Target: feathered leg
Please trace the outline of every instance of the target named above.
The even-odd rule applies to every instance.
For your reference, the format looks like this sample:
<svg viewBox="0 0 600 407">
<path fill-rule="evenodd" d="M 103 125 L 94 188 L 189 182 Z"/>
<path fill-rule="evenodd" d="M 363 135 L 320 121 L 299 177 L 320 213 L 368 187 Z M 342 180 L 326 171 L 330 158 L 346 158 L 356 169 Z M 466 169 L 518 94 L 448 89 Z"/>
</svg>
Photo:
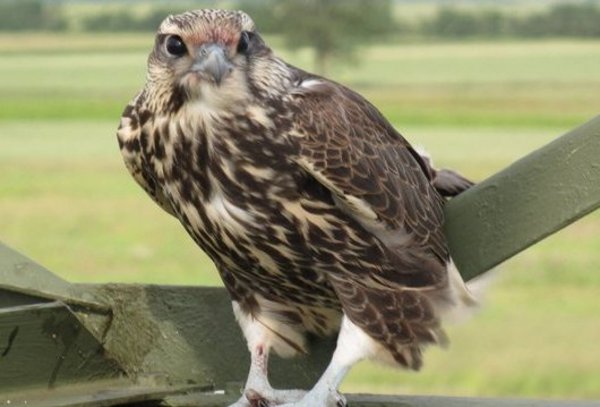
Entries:
<svg viewBox="0 0 600 407">
<path fill-rule="evenodd" d="M 280 407 L 333 407 L 346 405 L 345 399 L 338 391 L 340 384 L 353 365 L 363 359 L 372 357 L 377 352 L 378 348 L 374 340 L 369 337 L 365 332 L 354 324 L 344 315 L 335 350 L 329 365 L 319 380 L 311 390 L 299 401 L 295 403 L 285 404 Z"/>
<path fill-rule="evenodd" d="M 271 347 L 272 333 L 259 322 L 251 316 L 244 313 L 235 301 L 233 305 L 234 312 L 246 339 L 251 356 L 251 364 L 247 380 L 244 389 L 244 393 L 240 399 L 230 407 L 263 407 L 274 406 L 295 401 L 301 399 L 306 392 L 299 390 L 279 390 L 273 389 L 268 380 L 268 362 L 269 352 Z"/>
</svg>

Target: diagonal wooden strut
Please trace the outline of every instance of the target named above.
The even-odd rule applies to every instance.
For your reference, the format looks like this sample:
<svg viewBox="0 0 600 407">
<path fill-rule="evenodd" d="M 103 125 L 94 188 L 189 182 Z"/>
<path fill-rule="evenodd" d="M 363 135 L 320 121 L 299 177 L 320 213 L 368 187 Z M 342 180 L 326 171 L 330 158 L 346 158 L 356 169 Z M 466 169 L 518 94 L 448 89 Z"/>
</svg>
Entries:
<svg viewBox="0 0 600 407">
<path fill-rule="evenodd" d="M 446 220 L 445 231 L 453 258 L 462 276 L 467 280 L 477 276 L 600 207 L 600 115 L 530 154 L 450 201 L 446 207 Z"/>
</svg>

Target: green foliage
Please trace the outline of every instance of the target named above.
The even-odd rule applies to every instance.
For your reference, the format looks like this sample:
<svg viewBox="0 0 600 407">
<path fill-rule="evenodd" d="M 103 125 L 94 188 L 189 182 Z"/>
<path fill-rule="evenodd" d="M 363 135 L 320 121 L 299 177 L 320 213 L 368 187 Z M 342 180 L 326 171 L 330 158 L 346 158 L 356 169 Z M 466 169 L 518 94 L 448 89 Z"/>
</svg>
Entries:
<svg viewBox="0 0 600 407">
<path fill-rule="evenodd" d="M 199 0 L 192 2 L 181 0 L 170 2 L 156 1 L 143 6 L 113 2 L 108 8 L 99 8 L 93 3 L 63 2 L 39 0 L 0 0 L 0 31 L 38 31 L 80 29 L 92 32 L 153 32 L 167 15 L 193 8 L 214 7 L 226 7 L 242 9 L 252 16 L 262 33 L 281 35 L 290 49 L 313 48 L 318 71 L 326 71 L 334 58 L 352 58 L 361 45 L 373 41 L 380 41 L 388 34 L 413 38 L 459 38 L 600 37 L 600 5 L 596 2 L 558 2 L 543 8 L 539 8 L 516 14 L 506 12 L 507 8 L 488 2 L 486 7 L 475 7 L 453 6 L 451 2 L 439 1 L 439 7 L 432 6 L 433 13 L 419 18 L 409 18 L 401 15 L 405 9 L 403 3 L 391 0 Z M 72 12 L 75 7 L 81 12 L 77 13 Z"/>
<path fill-rule="evenodd" d="M 421 32 L 428 36 L 458 38 L 465 37 L 486 37 L 495 38 L 504 36 L 521 37 L 600 37 L 600 7 L 590 3 L 579 4 L 559 3 L 545 10 L 537 12 L 521 17 L 508 15 L 492 9 L 480 10 L 467 10 L 454 7 L 441 7 L 433 17 L 425 20 L 421 26 Z"/>
<path fill-rule="evenodd" d="M 496 10 L 488 10 L 477 12 L 468 12 L 449 7 L 442 7 L 432 19 L 424 21 L 422 25 L 422 30 L 425 34 L 442 37 L 458 37 L 477 36 L 496 37 L 504 35 L 508 32 L 508 25 L 505 16 L 500 12 Z"/>
<path fill-rule="evenodd" d="M 6 0 L 0 3 L 0 30 L 5 31 L 45 30 L 62 30 L 66 28 L 66 20 L 62 14 L 62 10 L 56 5 L 47 4 L 43 3 L 39 0 Z"/>
<path fill-rule="evenodd" d="M 90 16 L 84 19 L 82 24 L 85 30 L 93 32 L 102 31 L 106 32 L 121 31 L 139 31 L 142 25 L 132 14 L 124 11 L 118 13 L 112 12 L 106 12 Z"/>
<path fill-rule="evenodd" d="M 165 8 L 153 8 L 147 13 L 140 15 L 127 10 L 126 8 L 121 8 L 92 15 L 84 18 L 82 25 L 84 30 L 92 32 L 150 32 L 155 31 L 166 16 L 185 11 L 184 7 L 175 7 Z"/>
<path fill-rule="evenodd" d="M 307 47 L 313 48 L 315 52 L 315 69 L 322 74 L 327 71 L 333 57 L 351 57 L 358 46 L 376 38 L 380 38 L 385 35 L 394 32 L 396 28 L 392 10 L 392 2 L 388 0 L 348 0 L 342 1 L 324 0 L 283 1 L 271 0 L 255 1 L 248 0 L 240 2 L 240 8 L 247 11 L 255 19 L 260 30 L 281 34 L 284 38 L 286 45 L 292 49 Z"/>
<path fill-rule="evenodd" d="M 551 36 L 600 37 L 600 7 L 590 3 L 584 4 L 557 4 L 548 11 L 533 15 L 520 21 L 516 21 L 514 25 L 514 32 L 523 36 L 532 36 L 536 37 Z"/>
</svg>

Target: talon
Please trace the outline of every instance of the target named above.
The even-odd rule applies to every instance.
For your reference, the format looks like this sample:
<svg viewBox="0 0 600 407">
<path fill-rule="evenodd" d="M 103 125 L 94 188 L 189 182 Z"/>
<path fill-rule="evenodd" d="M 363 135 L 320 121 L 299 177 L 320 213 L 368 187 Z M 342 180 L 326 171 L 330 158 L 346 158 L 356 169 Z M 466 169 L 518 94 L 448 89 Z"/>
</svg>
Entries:
<svg viewBox="0 0 600 407">
<path fill-rule="evenodd" d="M 270 407 L 270 403 L 259 393 L 254 390 L 250 389 L 245 392 L 245 396 L 250 403 L 250 407 Z"/>
<path fill-rule="evenodd" d="M 346 399 L 342 394 L 338 393 L 336 395 L 336 406 L 339 407 L 347 407 L 347 403 Z"/>
</svg>

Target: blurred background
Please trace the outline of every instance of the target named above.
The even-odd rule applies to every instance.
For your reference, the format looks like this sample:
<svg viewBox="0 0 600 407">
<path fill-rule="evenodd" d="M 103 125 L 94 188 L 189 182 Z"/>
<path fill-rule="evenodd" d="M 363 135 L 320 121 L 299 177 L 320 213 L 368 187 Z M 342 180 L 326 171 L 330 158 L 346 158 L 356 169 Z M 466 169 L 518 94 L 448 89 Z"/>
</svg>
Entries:
<svg viewBox="0 0 600 407">
<path fill-rule="evenodd" d="M 326 1 L 152 1 L 0 0 L 0 239 L 72 282 L 131 282 L 221 285 L 212 265 L 177 223 L 151 202 L 124 169 L 114 135 L 122 109 L 144 83 L 146 57 L 153 43 L 153 33 L 166 14 L 202 7 L 242 8 L 250 13 L 275 52 L 294 65 L 324 74 L 366 95 L 411 142 L 427 147 L 438 165 L 454 168 L 476 180 L 484 179 L 529 152 L 598 114 L 600 107 L 600 1 L 503 0 L 491 1 L 392 1 L 370 0 Z M 451 328 L 452 345 L 449 350 L 429 349 L 424 370 L 417 375 L 363 363 L 345 381 L 344 391 L 523 397 L 600 399 L 600 213 L 594 213 L 501 266 L 480 313 L 468 323 Z"/>
</svg>

